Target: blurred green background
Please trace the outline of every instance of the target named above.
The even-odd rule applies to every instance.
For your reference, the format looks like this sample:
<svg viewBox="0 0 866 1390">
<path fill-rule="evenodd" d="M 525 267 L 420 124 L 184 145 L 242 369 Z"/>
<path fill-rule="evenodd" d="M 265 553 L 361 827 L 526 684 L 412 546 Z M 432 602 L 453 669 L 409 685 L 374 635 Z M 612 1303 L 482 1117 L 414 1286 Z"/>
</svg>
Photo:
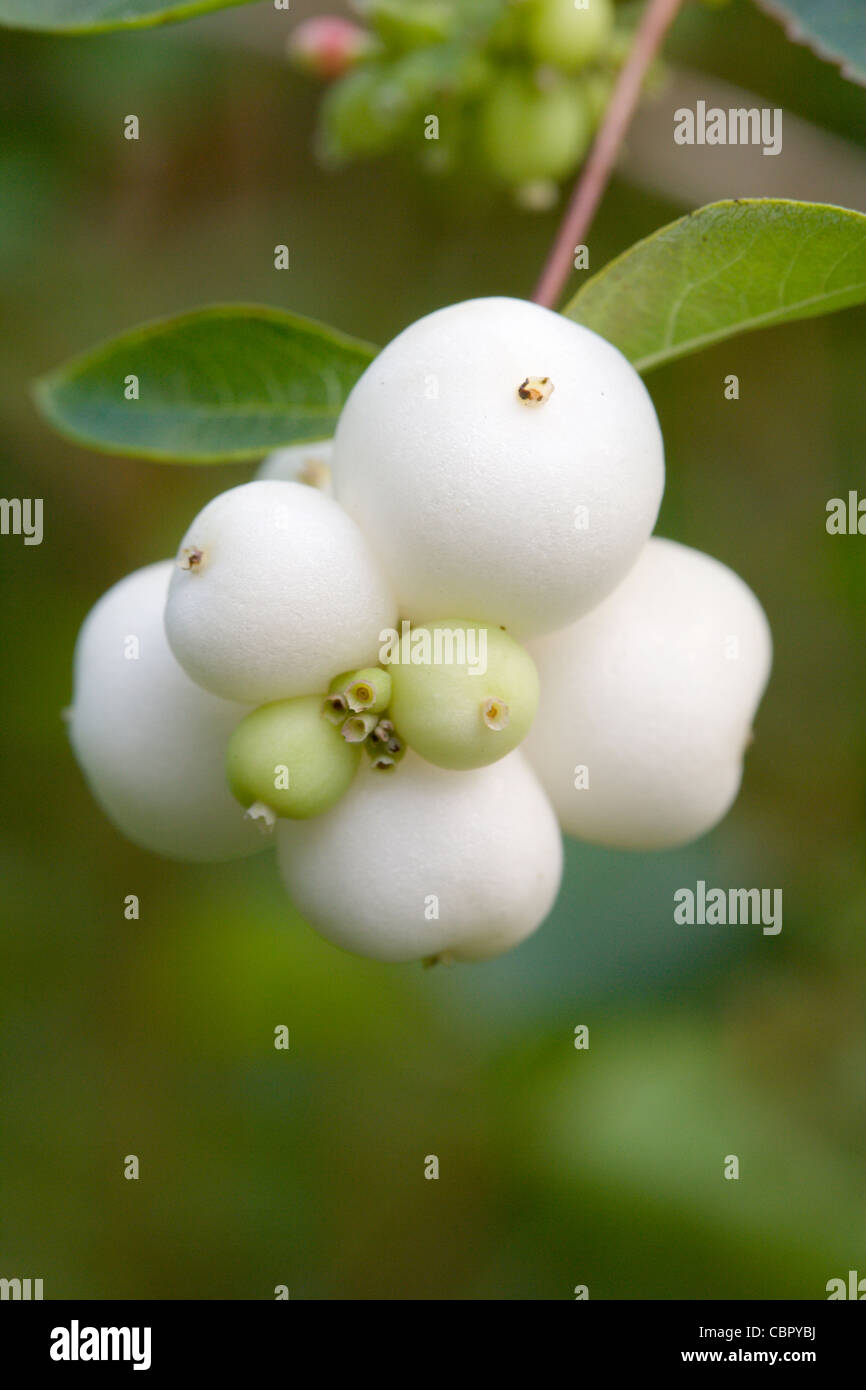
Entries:
<svg viewBox="0 0 866 1390">
<path fill-rule="evenodd" d="M 279 15 L 267 4 L 150 33 L 68 40 L 5 34 L 0 39 L 0 277 L 3 495 L 45 498 L 45 538 L 40 548 L 2 537 L 3 866 L 0 1276 L 43 1277 L 46 1297 L 270 1299 L 280 1283 L 297 1299 L 567 1299 L 584 1283 L 592 1298 L 824 1298 L 827 1279 L 866 1267 L 866 975 L 864 822 L 866 539 L 826 535 L 826 501 L 866 483 L 865 314 L 855 311 L 737 339 L 648 376 L 667 442 L 668 484 L 658 530 L 730 563 L 761 597 L 775 633 L 775 665 L 738 803 L 715 833 L 679 852 L 626 855 L 570 844 L 565 887 L 551 921 L 517 952 L 491 964 L 435 969 L 383 966 L 340 953 L 298 920 L 283 896 L 271 856 L 203 869 L 166 863 L 124 842 L 94 805 L 68 750 L 62 721 L 76 630 L 98 596 L 127 571 L 172 553 L 186 524 L 209 496 L 253 470 L 174 468 L 89 454 L 53 436 L 28 398 L 30 380 L 71 353 L 144 320 L 217 299 L 280 303 L 381 343 L 426 310 L 476 294 L 530 294 L 558 216 L 524 214 L 469 187 L 440 188 L 403 161 L 322 174 L 309 152 L 319 90 L 286 69 L 283 36 L 310 4 Z M 742 86 L 818 128 L 866 184 L 866 97 L 744 2 L 717 9 L 690 8 L 670 38 L 671 88 L 657 100 L 674 109 L 678 64 Z M 662 148 L 641 158 L 641 184 L 615 179 L 590 237 L 592 269 L 706 195 L 672 197 Z M 675 927 L 673 891 L 700 878 L 717 885 L 783 887 L 784 929 Z M 798 197 L 821 169 L 790 165 Z M 142 140 L 122 139 L 123 115 L 139 114 Z M 273 246 L 290 245 L 292 270 L 274 271 Z M 724 1155 L 739 1155 L 740 1181 L 723 1180 Z M 439 1155 L 440 1181 L 423 1180 L 425 1154 Z M 290 1052 L 273 1049 L 275 1025 L 291 1028 Z M 128 893 L 141 896 L 141 920 L 123 919 Z M 740 376 L 740 401 L 722 397 L 727 373 Z M 140 1181 L 123 1180 L 123 1157 L 136 1153 Z M 579 1023 L 590 1026 L 590 1051 L 572 1046 Z"/>
</svg>

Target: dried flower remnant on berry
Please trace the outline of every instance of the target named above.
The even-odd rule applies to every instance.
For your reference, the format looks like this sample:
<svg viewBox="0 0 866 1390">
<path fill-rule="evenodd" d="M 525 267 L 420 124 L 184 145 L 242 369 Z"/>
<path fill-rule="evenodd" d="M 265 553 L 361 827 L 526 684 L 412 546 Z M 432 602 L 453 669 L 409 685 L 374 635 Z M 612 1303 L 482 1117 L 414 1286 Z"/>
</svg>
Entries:
<svg viewBox="0 0 866 1390">
<path fill-rule="evenodd" d="M 316 458 L 308 458 L 302 466 L 297 475 L 297 480 L 305 485 L 325 491 L 330 485 L 331 477 L 330 468 L 323 460 Z"/>
<path fill-rule="evenodd" d="M 423 968 L 428 969 L 440 964 L 444 964 L 449 965 L 454 963 L 454 958 L 451 952 L 447 951 L 443 951 L 439 953 L 422 958 L 422 964 Z"/>
<path fill-rule="evenodd" d="M 339 692 L 334 692 L 324 697 L 322 714 L 332 723 L 339 725 L 343 723 L 348 713 L 348 707 L 345 696 Z"/>
<path fill-rule="evenodd" d="M 372 731 L 370 736 L 373 741 L 386 744 L 394 733 L 394 725 L 390 720 L 385 719 L 378 722 Z"/>
<path fill-rule="evenodd" d="M 200 569 L 202 565 L 204 557 L 203 551 L 197 547 L 187 547 L 182 550 L 178 562 L 178 566 L 181 570 L 190 571 L 194 571 Z"/>
<path fill-rule="evenodd" d="M 507 704 L 503 701 L 495 697 L 489 697 L 482 702 L 481 710 L 483 722 L 492 730 L 499 731 L 507 728 L 509 723 L 509 712 Z"/>
<path fill-rule="evenodd" d="M 342 689 L 349 709 L 354 713 L 368 712 L 378 715 L 384 712 L 389 703 L 391 695 L 391 678 L 387 671 L 380 668 L 365 668 L 353 674 L 348 682 Z"/>
<path fill-rule="evenodd" d="M 370 685 L 365 682 L 356 682 L 351 691 L 348 698 L 352 707 L 357 713 L 367 709 L 372 705 L 375 698 L 375 693 Z"/>
<path fill-rule="evenodd" d="M 258 801 L 251 804 L 244 813 L 245 818 L 255 822 L 263 834 L 270 834 L 275 826 L 277 817 L 274 811 L 263 802 Z"/>
<path fill-rule="evenodd" d="M 345 740 L 350 743 L 362 743 L 373 731 L 376 726 L 377 715 L 365 713 L 352 716 L 343 723 L 341 731 Z"/>
<path fill-rule="evenodd" d="M 397 760 L 388 753 L 377 753 L 373 759 L 371 764 L 373 769 L 383 771 L 387 771 L 393 769 Z"/>
<path fill-rule="evenodd" d="M 554 389 L 554 385 L 550 377 L 526 377 L 517 390 L 518 397 L 526 404 L 533 405 L 545 403 L 550 397 Z"/>
</svg>

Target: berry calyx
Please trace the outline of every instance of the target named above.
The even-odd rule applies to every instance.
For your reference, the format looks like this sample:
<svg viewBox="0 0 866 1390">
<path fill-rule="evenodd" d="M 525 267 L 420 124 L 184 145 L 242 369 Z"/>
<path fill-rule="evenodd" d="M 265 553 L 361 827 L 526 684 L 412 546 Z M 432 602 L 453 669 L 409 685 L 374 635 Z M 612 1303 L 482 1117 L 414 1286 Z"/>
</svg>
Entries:
<svg viewBox="0 0 866 1390">
<path fill-rule="evenodd" d="M 553 383 L 549 377 L 526 377 L 517 389 L 517 393 L 520 400 L 529 405 L 544 404 L 550 397 L 554 389 Z"/>
<path fill-rule="evenodd" d="M 347 742 L 360 744 L 374 731 L 377 722 L 376 714 L 366 713 L 352 715 L 344 722 L 341 728 L 342 735 Z"/>
<path fill-rule="evenodd" d="M 262 462 L 255 474 L 256 480 L 277 480 L 298 482 L 315 488 L 328 494 L 332 492 L 330 467 L 332 440 L 326 439 L 303 444 L 287 446 L 273 451 Z"/>
<path fill-rule="evenodd" d="M 379 715 L 387 709 L 391 696 L 391 677 L 382 667 L 368 667 L 337 678 L 331 683 L 330 694 L 339 693 L 344 697 L 347 709 L 356 714 L 367 712 Z"/>
</svg>

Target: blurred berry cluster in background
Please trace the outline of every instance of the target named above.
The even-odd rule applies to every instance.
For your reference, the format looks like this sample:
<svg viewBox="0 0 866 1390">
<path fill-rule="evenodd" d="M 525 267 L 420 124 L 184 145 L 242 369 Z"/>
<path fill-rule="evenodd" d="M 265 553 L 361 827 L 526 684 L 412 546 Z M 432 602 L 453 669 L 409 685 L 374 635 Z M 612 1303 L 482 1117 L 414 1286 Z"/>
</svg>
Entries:
<svg viewBox="0 0 866 1390">
<path fill-rule="evenodd" d="M 364 23 L 338 15 L 312 18 L 296 26 L 288 49 L 296 67 L 330 84 L 321 106 L 316 139 L 317 154 L 326 168 L 388 152 L 420 162 L 433 175 L 478 178 L 512 192 L 522 207 L 542 210 L 558 200 L 560 182 L 574 173 L 588 149 L 630 44 L 640 4 L 615 7 L 614 0 L 596 0 L 581 9 L 570 0 L 356 0 L 353 9 Z M 647 85 L 659 85 L 661 69 L 657 63 Z"/>
<path fill-rule="evenodd" d="M 270 1298 L 281 1283 L 297 1298 L 566 1298 L 582 1283 L 594 1298 L 824 1298 L 827 1280 L 864 1264 L 866 857 L 864 852 L 866 540 L 826 534 L 826 501 L 862 484 L 866 434 L 862 310 L 746 335 L 646 375 L 666 439 L 667 486 L 657 532 L 714 555 L 741 575 L 763 603 L 774 633 L 774 667 L 735 811 L 713 834 L 682 850 L 644 855 L 569 843 L 563 892 L 546 928 L 503 959 L 476 966 L 390 966 L 349 956 L 316 935 L 288 908 L 271 855 L 207 868 L 168 863 L 125 842 L 94 805 L 69 749 L 63 722 L 75 634 L 97 597 L 131 569 L 171 556 L 188 522 L 215 493 L 253 476 L 254 465 L 194 469 L 95 455 L 53 435 L 34 412 L 28 383 L 60 360 L 133 324 L 216 300 L 280 304 L 381 344 L 430 309 L 482 294 L 529 295 L 562 209 L 523 210 L 510 192 L 569 178 L 583 156 L 634 12 L 620 3 L 587 65 L 558 62 L 531 21 L 537 5 L 372 3 L 365 14 L 328 6 L 371 37 L 325 88 L 297 71 L 301 26 L 323 7 L 298 0 L 287 14 L 258 4 L 147 32 L 72 39 L 5 33 L 1 47 L 0 238 L 0 448 L 6 497 L 44 497 L 44 542 L 36 548 L 4 535 L 0 550 L 5 655 L 0 1003 L 6 1036 L 0 1072 L 0 1275 L 43 1277 L 45 1297 Z M 716 197 L 769 193 L 858 205 L 866 179 L 865 95 L 745 0 L 685 7 L 664 50 L 665 87 L 649 94 L 589 239 L 590 271 L 666 222 Z M 674 108 L 721 94 L 720 105 L 784 107 L 784 152 L 677 150 L 672 138 Z M 696 884 L 784 889 L 783 931 L 676 926 L 674 892 Z M 424 140 L 424 116 L 439 112 L 440 140 Z M 122 138 L 126 114 L 140 117 L 139 141 Z M 291 269 L 275 270 L 274 245 L 290 247 Z M 141 1179 L 123 1180 L 124 1156 L 135 1153 Z M 727 1154 L 739 1155 L 740 1180 L 723 1179 Z M 724 399 L 727 373 L 739 375 L 740 399 Z M 439 1156 L 439 1181 L 423 1178 L 428 1154 Z M 140 898 L 139 920 L 124 918 L 127 895 Z M 290 1049 L 274 1049 L 276 1027 L 289 1028 Z M 589 1028 L 589 1049 L 574 1048 L 578 1026 Z"/>
</svg>

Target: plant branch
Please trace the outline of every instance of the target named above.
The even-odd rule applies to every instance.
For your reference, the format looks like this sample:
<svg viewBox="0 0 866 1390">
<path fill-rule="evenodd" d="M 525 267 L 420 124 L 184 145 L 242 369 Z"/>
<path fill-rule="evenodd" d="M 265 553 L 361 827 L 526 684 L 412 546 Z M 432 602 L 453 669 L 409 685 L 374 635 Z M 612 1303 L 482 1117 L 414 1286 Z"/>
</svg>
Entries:
<svg viewBox="0 0 866 1390">
<path fill-rule="evenodd" d="M 648 0 L 627 59 L 619 75 L 593 146 L 578 179 L 549 256 L 532 297 L 535 303 L 554 308 L 573 266 L 574 248 L 583 242 L 611 175 L 622 142 L 638 102 L 645 75 L 684 0 Z"/>
</svg>

